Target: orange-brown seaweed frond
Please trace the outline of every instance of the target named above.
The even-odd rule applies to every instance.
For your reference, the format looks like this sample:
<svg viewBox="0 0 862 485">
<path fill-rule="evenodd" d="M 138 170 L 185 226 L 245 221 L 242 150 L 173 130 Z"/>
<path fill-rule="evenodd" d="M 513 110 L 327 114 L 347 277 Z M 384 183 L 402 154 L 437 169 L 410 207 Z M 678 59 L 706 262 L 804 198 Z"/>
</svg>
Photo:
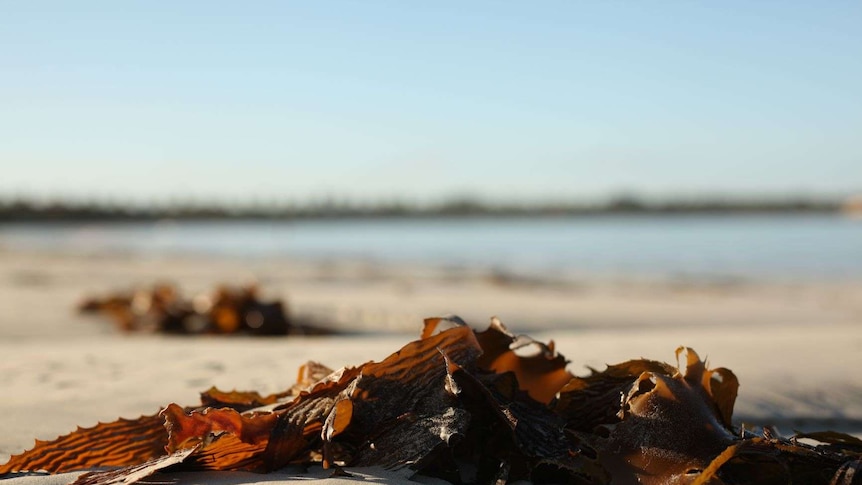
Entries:
<svg viewBox="0 0 862 485">
<path fill-rule="evenodd" d="M 216 408 L 223 407 L 227 407 L 241 412 L 247 410 L 277 403 L 280 399 L 290 395 L 290 391 L 283 393 L 272 394 L 264 396 L 255 391 L 237 391 L 235 390 L 227 392 L 226 392 L 213 387 L 201 393 L 201 400 L 202 406 Z"/>
<path fill-rule="evenodd" d="M 244 443 L 255 444 L 266 443 L 269 438 L 269 433 L 275 423 L 277 415 L 270 413 L 254 413 L 242 414 L 230 408 L 217 409 L 209 408 L 199 411 L 192 411 L 188 413 L 182 408 L 175 404 L 169 404 L 160 414 L 165 418 L 165 427 L 168 433 L 168 443 L 166 449 L 171 452 L 190 447 L 204 441 L 209 437 L 216 434 L 226 433 L 234 435 Z"/>
<path fill-rule="evenodd" d="M 483 352 L 477 363 L 481 368 L 498 373 L 513 372 L 520 388 L 525 391 L 534 399 L 545 404 L 549 403 L 573 376 L 566 370 L 567 360 L 561 355 L 556 353 L 553 340 L 545 344 L 526 336 L 513 336 L 495 316 L 488 329 L 476 334 Z M 532 352 L 524 356 L 524 352 Z"/>
<path fill-rule="evenodd" d="M 164 455 L 167 442 L 167 434 L 163 426 L 163 418 L 157 415 L 140 417 L 135 420 L 120 419 L 109 423 L 102 423 L 90 428 L 80 428 L 69 434 L 50 441 L 36 441 L 35 447 L 19 455 L 13 456 L 6 464 L 0 465 L 0 475 L 22 471 L 43 471 L 58 473 L 96 467 L 125 466 L 137 464 Z"/>
</svg>

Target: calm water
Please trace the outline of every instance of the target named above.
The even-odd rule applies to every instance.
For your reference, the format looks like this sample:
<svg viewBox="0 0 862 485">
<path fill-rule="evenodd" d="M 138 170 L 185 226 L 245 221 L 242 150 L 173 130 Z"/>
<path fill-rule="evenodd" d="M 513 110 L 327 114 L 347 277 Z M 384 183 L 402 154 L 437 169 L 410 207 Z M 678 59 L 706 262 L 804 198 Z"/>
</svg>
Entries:
<svg viewBox="0 0 862 485">
<path fill-rule="evenodd" d="M 0 245 L 13 248 L 40 248 L 90 254 L 108 251 L 121 251 L 146 255 L 172 253 L 198 253 L 245 257 L 289 256 L 318 260 L 358 259 L 383 262 L 415 262 L 438 265 L 480 267 L 532 274 L 573 275 L 584 274 L 614 277 L 785 279 L 862 279 L 862 222 L 834 216 L 688 216 L 680 217 L 627 217 L 448 220 L 391 220 L 275 222 L 142 223 L 71 225 L 0 225 Z"/>
</svg>

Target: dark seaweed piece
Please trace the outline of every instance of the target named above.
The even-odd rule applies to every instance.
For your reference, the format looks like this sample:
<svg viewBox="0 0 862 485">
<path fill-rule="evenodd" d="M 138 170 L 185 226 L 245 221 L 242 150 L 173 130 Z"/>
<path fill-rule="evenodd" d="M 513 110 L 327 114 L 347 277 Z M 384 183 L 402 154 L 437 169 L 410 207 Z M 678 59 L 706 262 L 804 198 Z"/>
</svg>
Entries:
<svg viewBox="0 0 862 485">
<path fill-rule="evenodd" d="M 418 464 L 441 444 L 447 445 L 454 435 L 464 434 L 470 416 L 460 408 L 458 390 L 451 375 L 452 365 L 472 363 L 482 351 L 469 327 L 461 327 L 409 344 L 382 362 L 363 365 L 360 374 L 340 396 L 327 420 L 324 435 L 327 440 L 339 446 L 340 454 L 324 455 L 325 463 L 343 462 L 355 466 L 379 465 L 392 468 Z"/>
<path fill-rule="evenodd" d="M 180 463 L 197 450 L 196 446 L 155 458 L 139 464 L 113 470 L 93 472 L 81 475 L 72 485 L 105 485 L 126 483 L 127 484 L 135 483 L 151 475 L 156 472 L 174 465 Z"/>
<path fill-rule="evenodd" d="M 823 432 L 796 433 L 792 438 L 799 439 L 812 439 L 826 444 L 825 448 L 831 449 L 837 451 L 845 451 L 853 453 L 862 453 L 862 439 L 849 434 L 830 431 L 821 431 Z"/>
<path fill-rule="evenodd" d="M 673 375 L 647 371 L 641 373 L 625 395 L 619 412 L 620 422 L 609 426 L 610 432 L 606 441 L 600 447 L 600 459 L 612 474 L 627 477 L 634 473 L 640 483 L 667 483 L 669 479 L 680 479 L 708 466 L 712 459 L 734 442 L 737 437 L 724 425 L 713 394 L 715 390 L 710 387 L 712 374 L 693 350 L 680 348 L 676 354 L 686 353 L 686 363 Z M 730 389 L 721 389 L 729 393 Z"/>
</svg>

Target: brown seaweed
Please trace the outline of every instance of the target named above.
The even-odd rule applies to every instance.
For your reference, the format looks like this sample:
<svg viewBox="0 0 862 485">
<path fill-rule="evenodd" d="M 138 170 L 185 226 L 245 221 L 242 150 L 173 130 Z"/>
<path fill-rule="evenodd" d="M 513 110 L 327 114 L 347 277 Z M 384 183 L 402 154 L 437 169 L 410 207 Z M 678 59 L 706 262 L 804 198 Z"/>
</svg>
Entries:
<svg viewBox="0 0 862 485">
<path fill-rule="evenodd" d="M 552 344 L 513 335 L 495 318 L 488 329 L 477 333 L 456 317 L 428 319 L 421 337 L 385 359 L 334 372 L 315 362 L 302 367 L 296 387 L 266 397 L 254 392 L 206 390 L 198 406 L 169 405 L 157 415 L 97 425 L 36 446 L 0 467 L 0 474 L 40 469 L 53 473 L 109 466 L 117 468 L 81 475 L 78 484 L 132 483 L 161 470 L 241 470 L 266 473 L 293 464 L 321 463 L 324 467 L 379 466 L 439 477 L 454 483 L 502 483 L 527 479 L 537 483 L 708 484 L 777 483 L 850 484 L 862 481 L 862 440 L 835 432 L 801 434 L 790 438 L 777 437 L 767 429 L 759 434 L 732 426 L 732 415 L 739 384 L 735 374 L 725 368 L 709 369 L 692 349 L 677 348 L 677 365 L 637 359 L 583 376 L 572 376 Z M 815 445 L 798 441 L 803 438 L 821 442 Z"/>
<path fill-rule="evenodd" d="M 316 325 L 289 319 L 286 309 L 286 304 L 280 300 L 266 301 L 261 299 L 257 285 L 248 285 L 235 287 L 224 285 L 217 286 L 214 291 L 197 295 L 191 299 L 184 298 L 175 286 L 168 284 L 158 284 L 149 289 L 140 289 L 129 293 L 120 292 L 101 298 L 87 298 L 79 304 L 78 309 L 81 313 L 104 315 L 113 321 L 118 329 L 125 332 L 148 332 L 193 335 L 197 334 L 308 335 L 332 334 L 332 330 Z"/>
</svg>

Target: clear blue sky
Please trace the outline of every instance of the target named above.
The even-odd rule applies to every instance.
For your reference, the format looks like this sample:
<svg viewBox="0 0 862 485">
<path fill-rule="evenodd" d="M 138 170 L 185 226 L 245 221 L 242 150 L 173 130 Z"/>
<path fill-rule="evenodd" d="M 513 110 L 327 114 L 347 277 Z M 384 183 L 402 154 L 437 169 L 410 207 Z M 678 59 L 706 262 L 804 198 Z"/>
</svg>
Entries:
<svg viewBox="0 0 862 485">
<path fill-rule="evenodd" d="M 360 200 L 427 200 L 460 194 L 492 199 L 534 200 L 600 196 L 629 189 L 644 194 L 751 193 L 851 193 L 862 189 L 862 3 L 855 1 L 626 2 L 606 1 L 512 2 L 315 1 L 311 2 L 0 1 L 0 196 L 30 195 L 143 201 L 169 197 L 238 200 L 332 196 Z"/>
</svg>

